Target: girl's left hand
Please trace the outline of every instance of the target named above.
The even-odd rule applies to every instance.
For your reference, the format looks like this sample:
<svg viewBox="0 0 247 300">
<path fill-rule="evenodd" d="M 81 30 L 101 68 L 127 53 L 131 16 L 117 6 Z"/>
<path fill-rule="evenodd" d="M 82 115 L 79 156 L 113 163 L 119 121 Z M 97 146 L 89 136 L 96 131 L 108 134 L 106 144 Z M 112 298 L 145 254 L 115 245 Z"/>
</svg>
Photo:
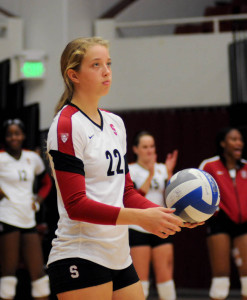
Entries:
<svg viewBox="0 0 247 300">
<path fill-rule="evenodd" d="M 196 227 L 199 226 L 206 224 L 204 223 L 206 222 L 193 223 L 185 222 L 184 225 L 184 227 L 191 229 Z"/>
<path fill-rule="evenodd" d="M 43 199 L 39 196 L 38 195 L 33 197 L 32 208 L 35 212 L 38 212 L 40 209 L 40 203 L 41 203 Z"/>
<path fill-rule="evenodd" d="M 178 150 L 174 150 L 172 153 L 168 153 L 167 157 L 166 158 L 165 164 L 168 172 L 169 177 L 173 176 L 172 175 L 177 162 L 178 154 Z"/>
</svg>

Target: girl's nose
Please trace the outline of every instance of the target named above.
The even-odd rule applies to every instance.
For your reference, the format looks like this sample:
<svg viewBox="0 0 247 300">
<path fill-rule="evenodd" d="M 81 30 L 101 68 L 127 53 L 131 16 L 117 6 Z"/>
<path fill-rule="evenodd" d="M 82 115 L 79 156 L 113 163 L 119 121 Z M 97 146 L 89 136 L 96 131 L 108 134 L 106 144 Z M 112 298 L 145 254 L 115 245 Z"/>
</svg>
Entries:
<svg viewBox="0 0 247 300">
<path fill-rule="evenodd" d="M 107 65 L 104 66 L 103 74 L 104 76 L 108 76 L 110 73 L 110 67 Z"/>
</svg>

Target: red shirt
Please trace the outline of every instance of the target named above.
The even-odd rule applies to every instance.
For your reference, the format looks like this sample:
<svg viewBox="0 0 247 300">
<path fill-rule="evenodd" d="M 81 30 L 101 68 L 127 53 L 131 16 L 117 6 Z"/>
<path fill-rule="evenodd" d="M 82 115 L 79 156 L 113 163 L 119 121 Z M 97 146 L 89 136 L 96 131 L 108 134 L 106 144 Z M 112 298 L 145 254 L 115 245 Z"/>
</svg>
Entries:
<svg viewBox="0 0 247 300">
<path fill-rule="evenodd" d="M 204 160 L 201 164 L 199 168 L 205 171 L 212 175 L 216 181 L 219 187 L 220 193 L 220 207 L 230 218 L 230 219 L 236 223 L 243 223 L 247 221 L 247 161 L 242 159 L 240 168 L 236 172 L 236 178 L 231 178 L 228 170 L 218 155 L 209 159 Z"/>
</svg>

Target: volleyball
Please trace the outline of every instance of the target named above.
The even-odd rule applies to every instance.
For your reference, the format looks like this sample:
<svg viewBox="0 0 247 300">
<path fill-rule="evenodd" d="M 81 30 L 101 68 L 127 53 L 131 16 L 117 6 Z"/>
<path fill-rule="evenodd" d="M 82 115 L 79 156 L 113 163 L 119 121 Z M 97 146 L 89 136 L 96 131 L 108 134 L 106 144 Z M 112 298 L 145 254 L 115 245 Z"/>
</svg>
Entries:
<svg viewBox="0 0 247 300">
<path fill-rule="evenodd" d="M 205 221 L 211 217 L 215 212 L 219 205 L 220 199 L 220 195 L 218 186 L 216 182 L 212 176 L 208 173 L 199 169 L 189 168 L 190 169 L 185 169 L 174 174 L 169 181 L 165 191 L 165 201 L 166 207 L 172 208 L 176 208 L 174 214 L 181 218 L 185 222 L 195 223 Z"/>
</svg>

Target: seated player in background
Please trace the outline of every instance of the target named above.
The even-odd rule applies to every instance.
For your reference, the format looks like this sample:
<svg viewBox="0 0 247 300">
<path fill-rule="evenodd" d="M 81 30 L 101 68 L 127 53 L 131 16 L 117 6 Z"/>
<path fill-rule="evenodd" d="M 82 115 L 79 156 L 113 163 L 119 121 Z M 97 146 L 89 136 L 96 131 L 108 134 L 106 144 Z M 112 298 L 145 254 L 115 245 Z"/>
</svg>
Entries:
<svg viewBox="0 0 247 300">
<path fill-rule="evenodd" d="M 11 299 L 15 298 L 17 281 L 16 274 L 20 259 L 20 253 L 29 272 L 31 280 L 31 291 L 33 299 L 47 300 L 50 293 L 49 286 L 49 280 L 43 269 L 43 256 L 40 239 L 36 229 L 35 211 L 38 211 L 41 203 L 47 196 L 51 188 L 51 180 L 45 169 L 44 163 L 38 154 L 32 151 L 22 149 L 25 138 L 24 125 L 22 121 L 18 119 L 11 119 L 4 122 L 4 128 L 5 147 L 0 153 L 0 251 L 1 263 L 0 296 L 1 299 Z M 36 197 L 33 193 L 33 185 L 37 175 L 41 183 Z"/>
<path fill-rule="evenodd" d="M 173 278 L 173 260 L 174 254 L 172 236 L 162 239 L 148 232 L 141 227 L 136 225 L 129 225 L 129 236 L 132 259 L 143 287 L 145 298 L 147 298 L 149 293 L 149 278 L 150 264 L 152 263 L 159 298 L 163 300 L 176 300 L 176 295 L 175 286 Z M 148 199 L 158 205 L 164 206 L 164 197 L 165 185 L 172 175 L 176 164 L 178 153 L 177 149 L 167 156 L 166 163 L 156 163 L 156 150 L 154 137 L 148 131 L 140 131 L 135 137 L 133 143 L 133 148 L 136 158 L 136 162 L 129 165 L 130 174 L 136 189 Z"/>
<path fill-rule="evenodd" d="M 230 256 L 232 254 L 239 272 L 241 287 L 242 300 L 247 300 L 247 164 L 246 160 L 242 159 L 242 154 L 244 146 L 243 136 L 239 130 L 235 128 L 224 128 L 219 133 L 217 137 L 217 156 L 204 160 L 199 167 L 212 175 L 218 184 L 221 196 L 220 207 L 219 211 L 211 218 L 206 223 L 208 227 L 207 236 L 207 241 L 212 273 L 212 280 L 209 294 L 211 300 L 226 299 L 229 293 L 230 283 Z"/>
</svg>

